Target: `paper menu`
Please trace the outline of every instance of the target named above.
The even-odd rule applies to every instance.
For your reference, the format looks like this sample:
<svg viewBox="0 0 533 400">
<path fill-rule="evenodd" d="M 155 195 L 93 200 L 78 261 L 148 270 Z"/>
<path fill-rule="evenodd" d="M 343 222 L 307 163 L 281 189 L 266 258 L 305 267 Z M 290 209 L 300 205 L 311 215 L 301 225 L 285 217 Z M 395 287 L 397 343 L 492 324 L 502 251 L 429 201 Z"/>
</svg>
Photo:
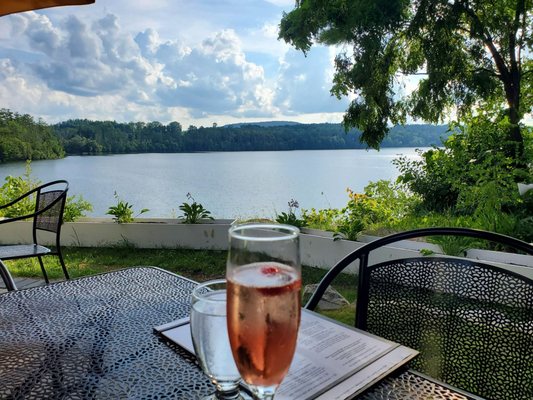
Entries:
<svg viewBox="0 0 533 400">
<path fill-rule="evenodd" d="M 289 372 L 280 386 L 276 394 L 276 399 L 312 399 L 359 371 L 369 364 L 396 348 L 398 344 L 350 328 L 344 325 L 338 324 L 309 312 L 302 312 L 302 316 L 296 352 Z"/>
<path fill-rule="evenodd" d="M 387 340 L 347 326 L 303 309 L 296 351 L 289 372 L 276 392 L 276 400 L 311 399 L 350 399 L 380 379 L 407 362 L 418 354 L 416 351 Z M 157 333 L 174 342 L 194 354 L 188 320 L 184 319 L 154 328 Z"/>
<path fill-rule="evenodd" d="M 358 372 L 335 385 L 332 388 L 315 398 L 319 400 L 329 400 L 333 399 L 342 400 L 352 399 L 359 394 L 375 383 L 386 377 L 390 373 L 406 363 L 414 357 L 418 353 L 405 346 L 398 346 L 391 351 L 362 369 Z"/>
</svg>

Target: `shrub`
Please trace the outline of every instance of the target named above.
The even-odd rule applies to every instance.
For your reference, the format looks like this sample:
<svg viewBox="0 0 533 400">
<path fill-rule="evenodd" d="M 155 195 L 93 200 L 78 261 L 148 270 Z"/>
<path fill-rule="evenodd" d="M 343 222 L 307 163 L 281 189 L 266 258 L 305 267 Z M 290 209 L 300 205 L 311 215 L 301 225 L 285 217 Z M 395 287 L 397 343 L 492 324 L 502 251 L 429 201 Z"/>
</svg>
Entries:
<svg viewBox="0 0 533 400">
<path fill-rule="evenodd" d="M 68 196 L 67 201 L 65 207 L 64 214 L 63 218 L 64 222 L 73 222 L 82 217 L 86 217 L 86 212 L 93 210 L 92 204 L 87 201 L 80 195 L 76 195 L 74 196 Z"/>
<path fill-rule="evenodd" d="M 193 200 L 191 204 L 184 202 L 179 208 L 183 213 L 184 223 L 190 224 L 194 224 L 199 223 L 203 219 L 214 219 L 211 215 L 210 211 L 204 208 L 202 204 L 196 202 L 192 195 L 189 193 L 187 193 L 187 200 Z"/>
<path fill-rule="evenodd" d="M 114 196 L 117 201 L 117 204 L 113 206 L 110 206 L 106 214 L 113 216 L 113 220 L 119 224 L 124 223 L 128 223 L 133 222 L 134 218 L 144 213 L 149 211 L 149 209 L 143 209 L 134 217 L 133 205 L 128 203 L 124 201 L 118 196 L 117 192 L 114 192 Z"/>
<path fill-rule="evenodd" d="M 528 219 L 532 211 L 527 199 L 519 197 L 516 182 L 533 182 L 533 174 L 531 163 L 527 169 L 519 165 L 527 163 L 511 158 L 507 139 L 508 123 L 505 119 L 494 121 L 485 116 L 472 117 L 465 125 L 455 127 L 455 132 L 444 143 L 444 148 L 434 148 L 421 154 L 422 159 L 413 161 L 402 158 L 394 161 L 401 173 L 397 181 L 406 185 L 420 200 L 413 215 L 422 216 L 432 212 L 446 213 L 453 219 L 471 215 L 468 226 L 512 235 L 529 241 L 533 239 L 533 230 Z M 527 158 L 532 154 L 532 140 L 531 129 L 523 128 Z"/>
<path fill-rule="evenodd" d="M 307 227 L 329 231 L 336 231 L 339 219 L 342 216 L 339 210 L 331 208 L 327 209 L 318 209 L 313 208 L 309 209 L 302 209 L 302 218 L 305 222 Z"/>
<path fill-rule="evenodd" d="M 288 203 L 289 209 L 288 213 L 283 212 L 276 217 L 276 222 L 282 224 L 286 224 L 294 226 L 298 228 L 302 228 L 308 224 L 304 218 L 298 218 L 295 213 L 296 209 L 299 209 L 299 204 L 297 200 L 291 199 Z"/>
</svg>

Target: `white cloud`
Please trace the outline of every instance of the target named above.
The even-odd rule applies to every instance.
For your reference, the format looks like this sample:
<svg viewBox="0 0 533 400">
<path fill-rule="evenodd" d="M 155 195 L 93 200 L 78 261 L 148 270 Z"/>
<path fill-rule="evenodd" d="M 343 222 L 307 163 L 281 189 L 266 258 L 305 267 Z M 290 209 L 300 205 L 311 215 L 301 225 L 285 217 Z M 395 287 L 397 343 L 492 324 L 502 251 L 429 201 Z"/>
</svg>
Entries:
<svg viewBox="0 0 533 400">
<path fill-rule="evenodd" d="M 204 39 L 196 49 L 184 46 L 176 41 L 163 41 L 154 29 L 148 29 L 133 37 L 122 30 L 116 16 L 109 14 L 90 24 L 71 15 L 60 24 L 55 25 L 45 16 L 29 12 L 19 23 L 19 34 L 27 39 L 30 49 L 45 57 L 35 62 L 24 64 L 23 71 L 38 78 L 42 84 L 53 90 L 79 96 L 100 97 L 107 95 L 121 96 L 133 103 L 163 107 L 188 107 L 192 115 L 201 115 L 225 112 L 235 114 L 250 112 L 261 107 L 260 114 L 264 114 L 265 103 L 270 97 L 264 94 L 269 92 L 264 87 L 264 72 L 262 67 L 247 61 L 240 40 L 233 30 L 224 30 Z"/>
<path fill-rule="evenodd" d="M 314 49 L 306 59 L 277 38 L 280 9 L 263 2 L 246 2 L 238 0 L 222 0 L 218 3 L 159 0 L 153 8 L 143 8 L 142 2 L 132 1 L 130 7 L 118 7 L 127 3 L 117 0 L 110 4 L 32 12 L 8 16 L 0 28 L 0 100 L 5 107 L 54 122 L 71 118 L 113 119 L 118 121 L 137 120 L 179 121 L 183 124 L 210 125 L 209 120 L 220 124 L 252 119 L 285 119 L 304 120 L 307 113 L 330 120 L 345 109 L 345 104 L 329 96 L 332 72 L 331 56 L 325 48 Z M 287 2 L 276 1 L 276 6 Z M 212 13 L 204 13 L 211 7 Z"/>
<path fill-rule="evenodd" d="M 288 114 L 342 112 L 347 108 L 347 99 L 339 100 L 330 94 L 330 90 L 332 83 L 332 61 L 329 50 L 324 47 L 317 46 L 307 53 L 307 58 L 301 51 L 289 50 L 281 61 L 281 66 L 276 89 L 275 103 L 284 113 Z"/>
<path fill-rule="evenodd" d="M 269 3 L 273 4 L 277 6 L 286 8 L 290 9 L 294 8 L 296 2 L 294 1 L 296 0 L 265 0 Z"/>
</svg>

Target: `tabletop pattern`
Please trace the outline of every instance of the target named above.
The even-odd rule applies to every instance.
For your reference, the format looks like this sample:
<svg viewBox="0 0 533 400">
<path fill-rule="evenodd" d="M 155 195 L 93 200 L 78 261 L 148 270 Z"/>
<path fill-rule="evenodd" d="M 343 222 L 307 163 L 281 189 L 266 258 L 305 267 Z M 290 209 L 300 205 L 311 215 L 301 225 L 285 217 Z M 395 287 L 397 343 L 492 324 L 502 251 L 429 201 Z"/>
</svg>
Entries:
<svg viewBox="0 0 533 400">
<path fill-rule="evenodd" d="M 152 328 L 189 315 L 190 295 L 195 283 L 157 268 L 138 267 L 0 295 L 0 399 L 198 399 L 213 392 L 213 387 L 198 367 L 193 356 L 177 346 L 165 342 L 152 332 Z M 388 378 L 361 397 L 371 400 L 410 399 L 434 399 L 463 400 L 467 398 L 408 372 L 404 372 L 398 376 Z"/>
<path fill-rule="evenodd" d="M 435 383 L 420 376 L 414 374 L 409 371 L 406 371 L 398 376 L 390 377 L 386 378 L 375 388 L 362 396 L 362 400 L 403 400 L 407 399 L 434 400 L 444 399 L 449 400 L 469 400 L 469 397 L 455 392 L 445 387 Z"/>
<path fill-rule="evenodd" d="M 154 268 L 135 268 L 7 294 L 0 296 L 0 348 L 0 398 L 25 399 L 59 398 L 70 399 L 160 399 L 165 398 L 196 399 L 212 391 L 212 386 L 196 365 L 193 357 L 180 349 L 161 342 L 151 328 L 189 315 L 189 299 L 194 283 Z"/>
</svg>

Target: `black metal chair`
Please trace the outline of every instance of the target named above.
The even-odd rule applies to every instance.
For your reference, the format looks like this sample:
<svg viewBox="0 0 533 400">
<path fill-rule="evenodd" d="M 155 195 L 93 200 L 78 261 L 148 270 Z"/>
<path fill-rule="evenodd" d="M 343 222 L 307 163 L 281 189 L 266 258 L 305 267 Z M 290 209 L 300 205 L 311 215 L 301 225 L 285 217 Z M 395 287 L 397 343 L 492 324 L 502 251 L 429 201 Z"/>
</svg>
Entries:
<svg viewBox="0 0 533 400">
<path fill-rule="evenodd" d="M 511 271 L 498 264 L 458 257 L 430 255 L 424 256 L 417 252 L 410 258 L 393 259 L 391 248 L 383 249 L 399 241 L 422 237 L 448 235 L 487 240 L 506 248 L 513 248 L 533 256 L 533 246 L 513 238 L 495 233 L 464 228 L 427 228 L 395 234 L 368 243 L 345 257 L 327 273 L 306 305 L 307 309 L 315 309 L 326 289 L 340 272 L 355 261 L 359 262 L 358 291 L 355 326 L 388 339 L 419 350 L 420 354 L 409 366 L 434 378 L 488 399 L 533 399 L 533 279 Z"/>
<path fill-rule="evenodd" d="M 33 257 L 37 257 L 46 283 L 49 283 L 48 276 L 41 257 L 48 255 L 57 255 L 59 259 L 65 278 L 70 279 L 65 265 L 61 251 L 60 242 L 61 227 L 63 222 L 63 215 L 66 202 L 68 187 L 68 182 L 64 180 L 57 180 L 42 185 L 28 192 L 16 199 L 0 207 L 0 210 L 10 207 L 31 196 L 35 196 L 35 208 L 33 212 L 29 214 L 17 217 L 4 219 L 0 219 L 0 225 L 28 219 L 33 219 L 33 225 L 32 229 L 33 239 L 33 244 L 11 245 L 4 245 L 0 246 L 0 260 L 8 260 Z M 37 230 L 55 233 L 55 249 L 53 250 L 39 244 Z"/>
</svg>

